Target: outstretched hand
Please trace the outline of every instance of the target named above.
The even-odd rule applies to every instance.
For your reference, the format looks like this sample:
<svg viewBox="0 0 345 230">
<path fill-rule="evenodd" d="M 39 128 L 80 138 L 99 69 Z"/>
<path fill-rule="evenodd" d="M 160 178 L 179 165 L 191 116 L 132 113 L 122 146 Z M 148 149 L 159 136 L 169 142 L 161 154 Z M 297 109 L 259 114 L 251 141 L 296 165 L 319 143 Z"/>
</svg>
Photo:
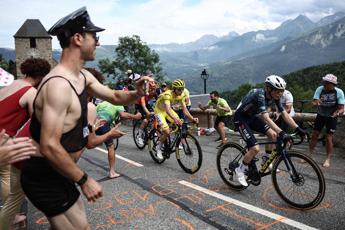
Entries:
<svg viewBox="0 0 345 230">
<path fill-rule="evenodd" d="M 121 131 L 119 127 L 122 124 L 120 123 L 117 124 L 112 128 L 111 129 L 109 132 L 110 138 L 119 138 L 126 134 L 125 132 Z"/>
<path fill-rule="evenodd" d="M 30 138 L 26 137 L 22 137 L 13 139 L 9 138 L 7 134 L 5 134 L 5 130 L 0 131 L 0 166 L 14 163 L 19 161 L 24 160 L 29 158 L 36 153 L 37 149 L 36 148 L 33 144 Z"/>
<path fill-rule="evenodd" d="M 137 82 L 136 80 L 136 87 L 137 93 L 139 97 L 146 96 L 148 91 L 147 87 L 149 87 L 149 86 L 148 82 L 153 81 L 154 81 L 151 77 L 145 76 L 141 77 Z"/>
</svg>

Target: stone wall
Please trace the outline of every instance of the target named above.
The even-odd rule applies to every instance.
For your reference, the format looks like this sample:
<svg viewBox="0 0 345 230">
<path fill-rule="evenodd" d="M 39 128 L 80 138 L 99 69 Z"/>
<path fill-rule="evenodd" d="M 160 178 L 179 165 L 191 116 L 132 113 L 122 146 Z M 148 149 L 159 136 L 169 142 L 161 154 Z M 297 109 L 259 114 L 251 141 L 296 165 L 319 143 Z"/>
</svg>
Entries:
<svg viewBox="0 0 345 230">
<path fill-rule="evenodd" d="M 340 117 L 338 121 L 340 122 L 337 124 L 337 129 L 334 135 L 334 145 L 337 147 L 343 148 L 345 149 L 345 117 Z"/>
<path fill-rule="evenodd" d="M 52 67 L 55 66 L 52 55 L 52 42 L 50 38 L 35 38 L 36 40 L 36 48 L 30 48 L 30 38 L 17 38 L 15 39 L 16 61 L 16 65 L 17 77 L 23 77 L 23 76 L 20 71 L 20 67 L 21 63 L 25 61 L 28 58 L 32 57 L 37 58 L 41 58 L 45 59 L 50 63 Z"/>
</svg>

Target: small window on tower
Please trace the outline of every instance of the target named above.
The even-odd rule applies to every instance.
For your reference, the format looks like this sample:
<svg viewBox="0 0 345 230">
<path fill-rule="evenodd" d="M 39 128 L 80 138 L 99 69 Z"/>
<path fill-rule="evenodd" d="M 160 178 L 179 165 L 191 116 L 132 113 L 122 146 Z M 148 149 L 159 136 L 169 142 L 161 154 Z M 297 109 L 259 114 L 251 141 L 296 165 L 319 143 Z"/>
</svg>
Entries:
<svg viewBox="0 0 345 230">
<path fill-rule="evenodd" d="M 34 38 L 30 38 L 30 48 L 36 48 L 36 39 Z"/>
</svg>

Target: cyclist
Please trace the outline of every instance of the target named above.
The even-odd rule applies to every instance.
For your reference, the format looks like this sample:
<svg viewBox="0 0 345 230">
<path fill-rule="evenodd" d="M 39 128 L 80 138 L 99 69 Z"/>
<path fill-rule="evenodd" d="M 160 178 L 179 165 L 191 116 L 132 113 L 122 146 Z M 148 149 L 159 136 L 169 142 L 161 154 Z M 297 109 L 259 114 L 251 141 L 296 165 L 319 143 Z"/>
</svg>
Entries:
<svg viewBox="0 0 345 230">
<path fill-rule="evenodd" d="M 193 117 L 189 112 L 187 108 L 184 100 L 185 96 L 183 92 L 185 87 L 184 81 L 178 79 L 173 82 L 172 86 L 172 90 L 168 90 L 160 95 L 157 100 L 155 105 L 154 112 L 159 125 L 160 125 L 162 131 L 162 135 L 160 137 L 158 143 L 156 147 L 157 158 L 163 159 L 162 150 L 162 145 L 166 140 L 170 133 L 169 129 L 169 125 L 167 123 L 166 119 L 168 119 L 171 123 L 175 123 L 177 125 L 182 125 L 182 122 L 179 117 L 176 113 L 171 106 L 175 104 L 180 103 L 182 107 L 183 113 L 191 120 L 196 123 L 198 123 L 198 119 Z"/>
<path fill-rule="evenodd" d="M 184 97 L 183 99 L 186 105 L 186 109 L 187 108 L 189 112 L 191 107 L 190 93 L 188 89 L 186 88 L 185 87 L 183 93 Z M 172 105 L 172 107 L 176 113 L 177 113 L 180 118 L 181 119 L 185 120 L 185 115 L 183 111 L 181 103 L 175 103 L 177 104 Z"/>
<path fill-rule="evenodd" d="M 244 186 L 249 186 L 245 178 L 245 173 L 248 169 L 248 167 L 256 154 L 259 153 L 260 149 L 252 130 L 266 135 L 271 140 L 276 140 L 278 135 L 284 142 L 292 140 L 290 135 L 281 130 L 270 118 L 267 109 L 274 104 L 277 106 L 278 111 L 286 122 L 300 135 L 305 135 L 305 130 L 301 129 L 288 114 L 284 109 L 280 102 L 280 98 L 285 90 L 286 84 L 285 80 L 278 76 L 274 75 L 271 75 L 266 78 L 264 89 L 251 89 L 248 93 L 242 100 L 238 106 L 234 115 L 234 122 L 236 127 L 239 131 L 241 136 L 248 146 L 248 150 L 243 159 L 242 163 L 235 170 L 237 181 Z"/>
<path fill-rule="evenodd" d="M 136 101 L 135 108 L 136 112 L 139 112 L 142 116 L 143 120 L 140 126 L 138 139 L 138 143 L 141 145 L 145 144 L 144 143 L 143 137 L 144 135 L 144 130 L 147 126 L 148 125 L 148 121 L 151 115 L 154 115 L 153 108 L 151 101 L 153 101 L 156 97 L 156 89 L 157 87 L 155 82 L 150 80 L 149 85 L 149 95 L 141 97 L 137 102 Z"/>
<path fill-rule="evenodd" d="M 312 133 L 311 139 L 309 147 L 310 154 L 313 154 L 317 141 L 318 136 L 323 127 L 326 126 L 326 147 L 327 157 L 323 165 L 325 167 L 330 167 L 330 162 L 331 156 L 333 152 L 333 133 L 335 132 L 337 123 L 337 117 L 341 116 L 344 112 L 344 107 L 345 101 L 344 96 L 344 92 L 336 86 L 338 82 L 336 76 L 332 74 L 327 74 L 322 78 L 323 82 L 323 86 L 319 86 L 316 90 L 313 99 L 312 104 L 317 106 L 317 114 L 316 119 Z"/>
</svg>

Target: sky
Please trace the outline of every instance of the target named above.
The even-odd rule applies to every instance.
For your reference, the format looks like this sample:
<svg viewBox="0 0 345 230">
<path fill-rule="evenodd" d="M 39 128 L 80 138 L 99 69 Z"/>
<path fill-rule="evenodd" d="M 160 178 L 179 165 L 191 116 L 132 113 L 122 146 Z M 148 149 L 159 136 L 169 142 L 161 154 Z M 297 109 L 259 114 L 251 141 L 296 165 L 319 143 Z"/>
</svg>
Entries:
<svg viewBox="0 0 345 230">
<path fill-rule="evenodd" d="M 184 43 L 196 40 L 202 36 L 208 34 L 219 36 L 225 35 L 232 31 L 242 34 L 246 32 L 267 29 L 274 29 L 286 20 L 295 18 L 301 14 L 316 22 L 321 18 L 339 11 L 345 12 L 345 0 L 339 0 L 78 0 L 61 0 L 57 1 L 37 0 L 0 0 L 0 48 L 14 48 L 14 40 L 13 36 L 27 19 L 39 19 L 47 31 L 48 29 L 61 18 L 83 6 L 86 6 L 92 21 L 96 25 L 107 29 L 100 33 L 100 45 L 114 45 L 118 43 L 118 38 L 124 36 L 139 35 L 143 41 L 149 44 Z M 56 38 L 53 38 L 53 49 L 60 49 Z"/>
</svg>

